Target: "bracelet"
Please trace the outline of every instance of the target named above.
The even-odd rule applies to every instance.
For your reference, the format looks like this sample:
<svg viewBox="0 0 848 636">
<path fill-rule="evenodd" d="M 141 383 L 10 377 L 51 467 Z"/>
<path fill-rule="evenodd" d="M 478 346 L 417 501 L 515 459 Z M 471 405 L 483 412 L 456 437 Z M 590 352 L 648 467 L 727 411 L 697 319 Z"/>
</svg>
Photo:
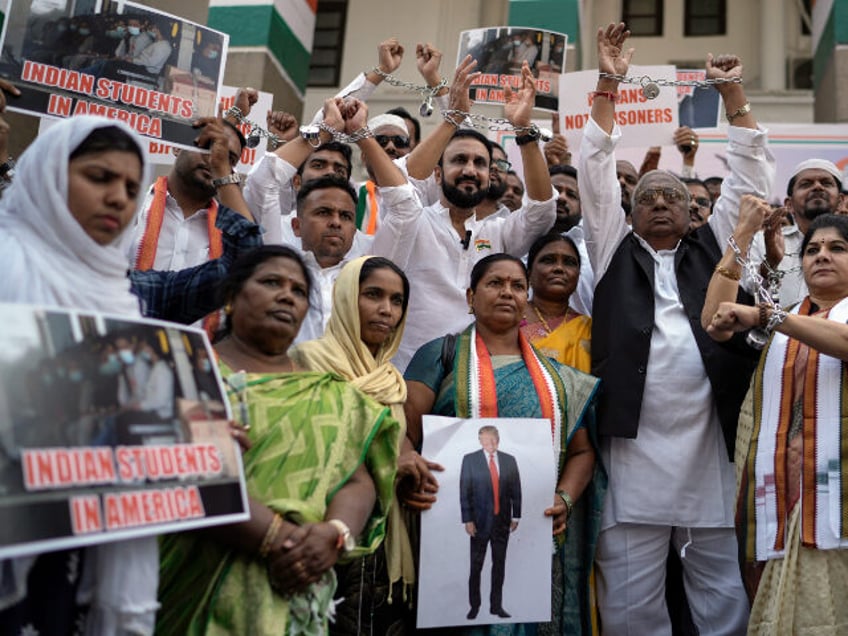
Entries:
<svg viewBox="0 0 848 636">
<path fill-rule="evenodd" d="M 563 500 L 565 504 L 567 509 L 567 518 L 570 518 L 573 509 L 574 503 L 570 496 L 565 490 L 560 490 L 555 493 Z"/>
<path fill-rule="evenodd" d="M 588 94 L 593 99 L 597 97 L 603 97 L 614 103 L 618 101 L 618 94 L 610 91 L 592 91 Z"/>
<path fill-rule="evenodd" d="M 741 273 L 736 273 L 720 265 L 717 265 L 714 270 L 714 273 L 718 274 L 723 277 L 730 280 L 735 281 L 741 280 Z"/>
<path fill-rule="evenodd" d="M 745 115 L 751 112 L 751 107 L 749 102 L 746 102 L 745 104 L 732 113 L 726 111 L 726 117 L 728 122 L 731 123 L 736 119 Z"/>
<path fill-rule="evenodd" d="M 264 559 L 268 556 L 273 542 L 278 535 L 283 522 L 282 517 L 277 513 L 275 513 L 268 527 L 258 552 L 260 557 Z"/>
</svg>

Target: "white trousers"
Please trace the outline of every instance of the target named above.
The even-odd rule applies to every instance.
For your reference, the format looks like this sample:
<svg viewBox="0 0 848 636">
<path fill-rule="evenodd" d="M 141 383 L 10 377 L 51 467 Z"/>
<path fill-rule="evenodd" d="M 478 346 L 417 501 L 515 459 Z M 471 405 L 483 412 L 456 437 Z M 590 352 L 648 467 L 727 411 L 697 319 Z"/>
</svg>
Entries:
<svg viewBox="0 0 848 636">
<path fill-rule="evenodd" d="M 622 523 L 601 531 L 596 556 L 597 594 L 604 635 L 623 636 L 670 636 L 672 632 L 665 598 L 666 564 L 670 540 L 679 554 L 685 545 L 685 553 L 682 558 L 684 584 L 692 616 L 701 636 L 745 634 L 749 615 L 749 605 L 742 581 L 737 558 L 737 541 L 733 528 L 685 528 Z"/>
</svg>

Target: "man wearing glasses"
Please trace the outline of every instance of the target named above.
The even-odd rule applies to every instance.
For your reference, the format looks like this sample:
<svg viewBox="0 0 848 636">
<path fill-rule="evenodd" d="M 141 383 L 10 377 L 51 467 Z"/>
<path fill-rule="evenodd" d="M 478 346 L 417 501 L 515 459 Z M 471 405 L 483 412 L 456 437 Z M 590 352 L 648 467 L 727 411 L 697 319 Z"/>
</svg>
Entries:
<svg viewBox="0 0 848 636">
<path fill-rule="evenodd" d="M 632 229 L 625 224 L 613 151 L 622 133 L 614 117 L 620 75 L 626 75 L 633 50 L 625 45 L 629 33 L 622 23 L 598 30 L 599 81 L 580 149 L 578 175 L 586 243 L 596 278 L 592 332 L 592 373 L 602 379 L 597 414 L 602 459 L 609 476 L 596 557 L 599 608 L 605 632 L 617 634 L 672 634 L 665 596 L 666 563 L 670 542 L 681 557 L 684 585 L 693 620 L 700 634 L 744 634 L 750 609 L 739 570 L 734 522 L 735 476 L 732 462 L 738 415 L 758 354 L 740 339 L 718 345 L 701 329 L 700 316 L 707 287 L 736 224 L 740 197 L 748 192 L 764 198 L 769 189 L 774 170 L 764 131 L 758 127 L 740 83 L 742 64 L 736 56 L 707 57 L 706 78 L 726 81 L 717 85 L 729 117 L 727 160 L 731 172 L 707 222 L 690 233 L 690 194 L 685 184 L 668 171 L 654 170 L 641 177 L 632 194 Z"/>
<path fill-rule="evenodd" d="M 713 203 L 706 185 L 700 180 L 696 178 L 683 178 L 682 181 L 686 186 L 690 196 L 689 209 L 690 222 L 689 227 L 691 232 L 707 223 L 707 221 L 712 212 L 712 207 Z"/>
</svg>

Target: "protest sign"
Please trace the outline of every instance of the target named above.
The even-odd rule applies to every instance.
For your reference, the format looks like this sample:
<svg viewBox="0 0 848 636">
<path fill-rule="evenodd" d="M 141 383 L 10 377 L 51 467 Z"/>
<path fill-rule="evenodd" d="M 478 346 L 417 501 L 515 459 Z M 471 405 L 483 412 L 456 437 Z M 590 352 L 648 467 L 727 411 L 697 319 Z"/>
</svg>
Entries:
<svg viewBox="0 0 848 636">
<path fill-rule="evenodd" d="M 61 118 L 87 114 L 99 115 L 123 121 L 139 133 L 156 141 L 191 148 L 198 132 L 190 125 L 195 118 L 214 115 L 226 57 L 228 36 L 189 21 L 130 2 L 104 3 L 104 11 L 98 12 L 69 3 L 58 8 L 48 7 L 38 0 L 11 0 L 3 27 L 0 76 L 13 82 L 21 91 L 21 96 L 9 98 L 8 108 L 25 113 Z"/>
<path fill-rule="evenodd" d="M 431 509 L 421 513 L 421 542 L 417 626 L 421 628 L 500 623 L 548 622 L 551 614 L 552 519 L 543 515 L 545 509 L 551 506 L 556 483 L 550 421 L 542 419 L 494 418 L 463 419 L 425 415 L 423 419 L 424 440 L 422 455 L 444 467 L 438 474 L 439 486 L 437 500 Z M 482 449 L 486 429 L 480 427 L 496 427 L 499 504 L 504 510 L 492 511 L 492 476 Z M 469 550 L 472 533 L 479 529 L 482 542 L 476 563 L 472 563 Z M 503 586 L 491 594 L 493 579 L 498 571 L 503 573 Z M 504 618 L 489 610 L 500 609 L 512 616 Z M 497 516 L 488 532 L 486 517 Z M 500 607 L 493 607 L 490 601 L 500 599 Z M 479 613 L 469 613 L 476 603 Z M 500 527 L 502 518 L 506 519 L 507 527 Z"/>
<path fill-rule="evenodd" d="M 0 524 L 0 559 L 22 555 L 246 520 L 249 516 L 240 453 L 229 431 L 230 410 L 204 332 L 157 321 L 117 319 L 99 314 L 0 303 L 0 320 L 5 324 L 0 351 L 0 517 L 15 522 Z"/>
<path fill-rule="evenodd" d="M 713 86 L 678 86 L 677 91 L 679 106 L 679 125 L 693 128 L 714 128 L 718 125 L 721 101 L 720 94 Z M 706 80 L 706 69 L 677 69 L 676 76 L 678 81 L 697 81 L 702 82 Z"/>
<path fill-rule="evenodd" d="M 623 131 L 619 146 L 636 146 L 645 148 L 672 142 L 674 132 L 678 127 L 678 104 L 676 91 L 669 87 L 661 87 L 659 94 L 655 99 L 649 99 L 643 94 L 641 86 L 622 83 L 619 87 L 614 118 Z M 584 127 L 589 118 L 594 92 L 597 86 L 598 70 L 591 70 L 564 74 L 560 78 L 560 129 L 572 150 L 579 147 Z M 675 80 L 676 74 L 674 66 L 634 66 L 630 67 L 628 75 L 634 77 L 648 76 L 655 79 Z"/>
<path fill-rule="evenodd" d="M 479 104 L 504 104 L 504 86 L 509 85 L 514 91 L 521 86 L 521 65 L 526 60 L 536 78 L 536 108 L 554 111 L 558 109 L 559 76 L 565 67 L 567 35 L 559 33 L 519 27 L 497 27 L 464 31 L 460 35 L 457 65 L 467 55 L 471 55 L 477 62 L 476 70 L 482 73 L 472 84 L 470 91 L 472 100 Z"/>
</svg>

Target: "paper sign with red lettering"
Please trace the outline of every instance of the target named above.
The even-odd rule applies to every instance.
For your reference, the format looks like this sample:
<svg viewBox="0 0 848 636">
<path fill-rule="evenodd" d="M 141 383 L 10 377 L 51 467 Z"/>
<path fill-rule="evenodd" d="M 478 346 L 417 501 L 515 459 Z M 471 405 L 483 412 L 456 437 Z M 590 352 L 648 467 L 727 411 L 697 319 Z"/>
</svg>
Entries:
<svg viewBox="0 0 848 636">
<path fill-rule="evenodd" d="M 195 23 L 132 2 L 104 3 L 108 10 L 92 13 L 86 4 L 62 3 L 62 9 L 47 8 L 34 0 L 11 0 L 3 25 L 0 61 L 0 76 L 14 83 L 21 91 L 21 96 L 8 98 L 7 108 L 35 115 L 62 118 L 91 114 L 123 121 L 140 134 L 157 142 L 191 148 L 198 132 L 190 125 L 195 118 L 214 115 L 226 58 L 228 36 Z"/>
<path fill-rule="evenodd" d="M 156 321 L 116 319 L 101 315 L 0 303 L 0 318 L 6 326 L 0 348 L 0 517 L 14 522 L 0 524 L 0 558 L 10 557 L 246 520 L 249 516 L 240 452 L 229 432 L 230 411 L 205 333 L 199 330 Z"/>
<path fill-rule="evenodd" d="M 267 112 L 273 108 L 273 94 L 259 91 L 259 100 L 252 108 L 246 119 L 250 122 L 257 124 L 267 130 L 266 118 Z M 252 148 L 244 147 L 240 161 L 236 168 L 238 172 L 246 174 L 256 162 L 261 158 L 265 151 L 266 143 L 263 137 L 258 146 Z M 153 163 L 165 165 L 173 164 L 175 159 L 173 149 L 170 145 L 151 141 L 149 145 L 149 157 Z M 220 102 L 226 110 L 233 105 L 238 87 L 222 86 Z M 251 128 L 249 124 L 238 125 L 240 131 L 245 137 L 249 135 Z"/>
<path fill-rule="evenodd" d="M 508 85 L 514 90 L 521 87 L 521 69 L 523 61 L 527 61 L 536 79 L 536 108 L 554 111 L 558 108 L 559 77 L 565 67 L 567 34 L 520 27 L 495 27 L 460 32 L 457 64 L 469 54 L 478 62 L 475 70 L 481 73 L 472 84 L 470 90 L 471 99 L 480 104 L 504 104 L 504 87 Z"/>
<path fill-rule="evenodd" d="M 638 146 L 644 148 L 671 143 L 678 124 L 678 103 L 677 92 L 674 87 L 660 87 L 658 97 L 649 100 L 644 94 L 641 85 L 621 83 L 619 87 L 615 113 L 615 118 L 622 131 L 620 146 Z M 590 70 L 564 74 L 560 79 L 560 128 L 571 149 L 579 148 L 583 130 L 590 116 L 593 94 L 597 86 L 598 70 Z M 676 78 L 675 66 L 631 66 L 627 76 L 633 77 L 647 77 L 672 81 Z M 599 95 L 597 99 L 608 99 Z"/>
</svg>

